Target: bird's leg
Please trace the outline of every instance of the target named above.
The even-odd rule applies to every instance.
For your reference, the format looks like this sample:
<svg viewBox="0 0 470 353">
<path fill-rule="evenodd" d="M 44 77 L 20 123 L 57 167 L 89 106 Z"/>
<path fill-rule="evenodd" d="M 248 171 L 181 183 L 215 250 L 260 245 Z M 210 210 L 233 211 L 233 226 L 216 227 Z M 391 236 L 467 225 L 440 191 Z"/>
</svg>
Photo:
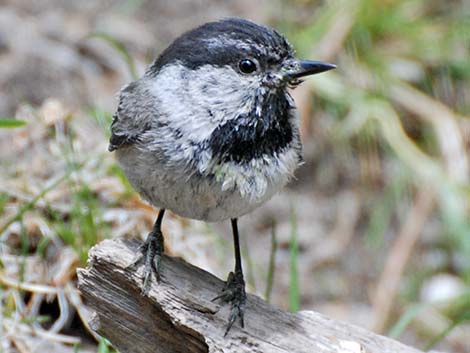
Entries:
<svg viewBox="0 0 470 353">
<path fill-rule="evenodd" d="M 220 295 L 213 299 L 213 301 L 220 299 L 231 304 L 231 312 L 224 337 L 228 334 L 237 317 L 240 317 L 240 322 L 242 329 L 244 326 L 244 312 L 246 301 L 245 283 L 242 268 L 237 220 L 236 218 L 231 220 L 233 233 L 235 256 L 235 271 L 229 273 L 226 283 Z"/>
<path fill-rule="evenodd" d="M 164 238 L 161 229 L 161 225 L 165 210 L 166 209 L 160 209 L 152 230 L 148 235 L 144 243 L 140 247 L 139 249 L 141 253 L 137 260 L 133 263 L 132 267 L 142 262 L 145 264 L 142 291 L 142 295 L 147 292 L 152 271 L 154 273 L 158 283 L 160 280 L 160 265 L 161 257 L 164 251 Z"/>
</svg>

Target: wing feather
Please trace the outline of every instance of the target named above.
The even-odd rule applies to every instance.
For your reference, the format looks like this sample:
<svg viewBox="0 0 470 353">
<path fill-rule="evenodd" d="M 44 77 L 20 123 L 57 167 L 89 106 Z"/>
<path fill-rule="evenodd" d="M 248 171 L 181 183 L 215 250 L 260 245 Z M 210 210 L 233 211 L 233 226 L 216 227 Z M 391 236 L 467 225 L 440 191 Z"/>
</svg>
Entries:
<svg viewBox="0 0 470 353">
<path fill-rule="evenodd" d="M 111 125 L 111 135 L 108 148 L 110 152 L 137 142 L 142 134 L 149 130 L 150 126 L 150 122 L 139 119 L 140 114 L 139 109 L 139 105 L 140 103 L 138 99 L 139 95 L 137 93 L 138 86 L 137 81 L 129 84 L 121 90 L 118 107 L 116 112 L 113 117 L 113 121 Z"/>
</svg>

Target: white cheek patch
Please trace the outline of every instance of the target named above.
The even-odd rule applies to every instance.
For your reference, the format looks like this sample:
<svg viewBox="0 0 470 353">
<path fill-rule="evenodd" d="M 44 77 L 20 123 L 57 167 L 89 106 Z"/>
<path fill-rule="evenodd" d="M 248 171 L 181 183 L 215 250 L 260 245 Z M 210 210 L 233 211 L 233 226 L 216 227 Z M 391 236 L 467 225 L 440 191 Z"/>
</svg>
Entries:
<svg viewBox="0 0 470 353">
<path fill-rule="evenodd" d="M 188 69 L 180 63 L 164 66 L 157 76 L 151 80 L 150 91 L 157 99 L 160 105 L 158 109 L 163 113 L 159 119 L 169 125 L 174 129 L 178 129 L 184 137 L 194 143 L 199 143 L 209 138 L 217 126 L 244 113 L 251 111 L 254 100 L 251 92 L 255 92 L 260 83 L 259 77 L 253 76 L 243 76 L 228 66 L 222 67 L 217 67 L 206 65 L 194 70 Z"/>
</svg>

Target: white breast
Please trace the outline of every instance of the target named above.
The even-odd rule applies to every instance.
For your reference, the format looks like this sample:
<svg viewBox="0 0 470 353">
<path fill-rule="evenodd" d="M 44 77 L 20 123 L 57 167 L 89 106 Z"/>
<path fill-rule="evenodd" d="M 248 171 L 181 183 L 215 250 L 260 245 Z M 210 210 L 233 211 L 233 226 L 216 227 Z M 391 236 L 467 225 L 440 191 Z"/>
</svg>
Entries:
<svg viewBox="0 0 470 353">
<path fill-rule="evenodd" d="M 299 158 L 298 151 L 292 148 L 276 157 L 267 157 L 242 166 L 231 163 L 226 163 L 211 177 L 194 174 L 187 175 L 183 173 L 179 174 L 172 170 L 170 174 L 165 166 L 151 155 L 143 156 L 141 151 L 133 147 L 127 147 L 117 151 L 117 156 L 132 186 L 149 202 L 156 207 L 168 209 L 179 215 L 184 217 L 212 222 L 238 217 L 250 212 L 269 199 L 287 183 L 297 166 Z"/>
</svg>

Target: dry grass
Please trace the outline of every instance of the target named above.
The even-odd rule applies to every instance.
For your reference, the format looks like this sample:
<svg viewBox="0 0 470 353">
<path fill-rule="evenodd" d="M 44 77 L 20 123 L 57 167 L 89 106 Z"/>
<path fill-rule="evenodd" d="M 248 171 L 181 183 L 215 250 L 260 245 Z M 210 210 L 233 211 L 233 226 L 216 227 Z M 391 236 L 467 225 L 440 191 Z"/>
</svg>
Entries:
<svg viewBox="0 0 470 353">
<path fill-rule="evenodd" d="M 339 66 L 338 70 L 309 80 L 293 92 L 300 109 L 306 164 L 288 193 L 281 194 L 247 221 L 243 234 L 255 233 L 243 240 L 251 290 L 265 295 L 278 305 L 322 310 L 332 316 L 355 321 L 421 347 L 431 343 L 446 351 L 467 352 L 470 314 L 470 190 L 469 177 L 470 116 L 469 8 L 462 2 L 403 0 L 341 0 L 326 2 L 292 0 L 280 2 L 282 11 L 272 10 L 273 24 L 288 35 L 302 57 L 330 60 Z M 110 351 L 109 345 L 90 330 L 87 323 L 90 314 L 75 288 L 77 266 L 85 266 L 89 248 L 106 237 L 145 236 L 154 221 L 155 210 L 139 200 L 106 148 L 110 109 L 74 109 L 53 97 L 36 106 L 18 104 L 15 117 L 27 124 L 13 129 L 0 129 L 0 297 L 0 352 L 82 351 Z M 218 236 L 227 230 L 170 216 L 164 222 L 168 251 L 222 276 L 231 265 L 231 240 Z M 117 53 L 103 49 L 84 31 L 87 36 L 75 48 L 107 73 L 86 87 L 97 90 L 97 96 L 112 96 L 106 89 L 117 90 L 116 76 L 127 70 Z M 139 58 L 133 70 L 144 68 L 145 49 L 124 56 Z M 271 239 L 274 224 L 276 237 Z M 270 240 L 275 251 L 270 253 Z"/>
</svg>

